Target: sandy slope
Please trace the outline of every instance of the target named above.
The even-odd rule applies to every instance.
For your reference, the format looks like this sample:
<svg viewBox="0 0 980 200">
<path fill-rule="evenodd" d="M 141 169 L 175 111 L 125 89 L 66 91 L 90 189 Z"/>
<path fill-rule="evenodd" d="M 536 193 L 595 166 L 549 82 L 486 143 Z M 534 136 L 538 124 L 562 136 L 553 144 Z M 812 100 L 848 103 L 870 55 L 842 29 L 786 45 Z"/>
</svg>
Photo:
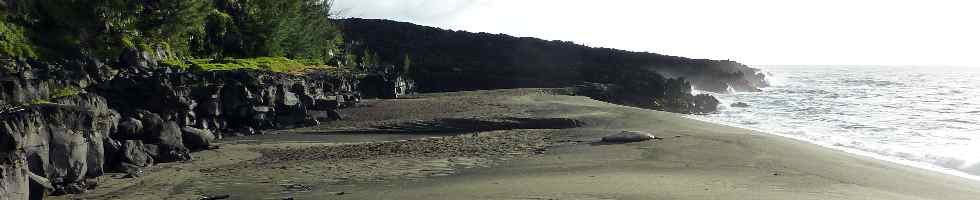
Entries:
<svg viewBox="0 0 980 200">
<path fill-rule="evenodd" d="M 222 150 L 195 153 L 196 161 L 154 167 L 147 176 L 137 179 L 106 179 L 102 188 L 80 197 L 125 199 L 196 198 L 202 195 L 230 194 L 233 199 L 277 199 L 288 197 L 299 199 L 976 199 L 980 198 L 980 184 L 955 177 L 856 156 L 785 138 L 682 118 L 678 115 L 607 104 L 582 97 L 555 95 L 543 90 L 522 89 L 423 95 L 415 99 L 369 101 L 344 113 L 352 113 L 347 120 L 316 127 L 286 131 L 280 135 L 243 138 L 226 141 Z M 652 132 L 665 139 L 631 144 L 601 144 L 597 138 L 623 130 L 638 130 Z M 474 133 L 454 132 L 452 127 L 477 127 L 486 132 Z M 552 119 L 572 119 L 579 128 L 570 128 Z"/>
</svg>

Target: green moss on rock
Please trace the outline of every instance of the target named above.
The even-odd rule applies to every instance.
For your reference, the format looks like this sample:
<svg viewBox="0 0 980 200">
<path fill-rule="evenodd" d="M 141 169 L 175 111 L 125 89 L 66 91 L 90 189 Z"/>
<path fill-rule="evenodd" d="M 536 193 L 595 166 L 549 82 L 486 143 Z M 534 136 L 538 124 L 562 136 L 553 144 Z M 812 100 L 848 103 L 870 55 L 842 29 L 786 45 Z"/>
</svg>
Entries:
<svg viewBox="0 0 980 200">
<path fill-rule="evenodd" d="M 329 69 L 330 67 L 314 60 L 294 60 L 282 57 L 257 57 L 259 58 L 236 59 L 196 59 L 184 61 L 165 61 L 169 66 L 198 71 L 212 71 L 235 70 L 257 70 L 277 72 L 299 72 L 311 69 Z"/>
<path fill-rule="evenodd" d="M 58 88 L 53 90 L 49 99 L 55 99 L 65 97 L 73 96 L 81 94 L 83 92 L 81 89 L 74 87 L 69 87 Z"/>
</svg>

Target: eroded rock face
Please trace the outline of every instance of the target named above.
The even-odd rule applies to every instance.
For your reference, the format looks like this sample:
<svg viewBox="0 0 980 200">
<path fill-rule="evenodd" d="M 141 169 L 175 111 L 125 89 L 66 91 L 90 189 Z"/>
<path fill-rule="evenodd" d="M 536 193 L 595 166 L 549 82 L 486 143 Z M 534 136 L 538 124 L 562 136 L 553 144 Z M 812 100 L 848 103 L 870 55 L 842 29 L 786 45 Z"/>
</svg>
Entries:
<svg viewBox="0 0 980 200">
<path fill-rule="evenodd" d="M 189 127 L 210 131 L 218 138 L 248 127 L 261 130 L 288 128 L 315 124 L 321 121 L 333 119 L 326 117 L 319 117 L 311 112 L 336 109 L 340 109 L 342 100 L 354 95 L 351 80 L 340 79 L 323 74 L 292 75 L 279 73 L 252 71 L 223 71 L 219 72 L 188 72 L 156 73 L 144 76 L 130 75 L 120 77 L 101 85 L 97 91 L 101 94 L 105 94 L 110 101 L 111 107 L 125 114 L 134 115 L 141 110 L 159 115 L 163 120 L 177 122 L 178 127 Z M 130 129 L 137 127 L 133 121 L 127 119 L 123 128 Z M 143 129 L 150 127 L 145 120 L 137 119 L 142 122 Z M 126 135 L 131 132 L 125 132 L 121 135 Z"/>
<path fill-rule="evenodd" d="M 28 175 L 29 171 L 26 162 L 26 156 L 23 150 L 24 141 L 23 140 L 23 135 L 17 134 L 10 134 L 14 130 L 0 130 L 0 199 L 28 199 L 29 192 Z"/>
<path fill-rule="evenodd" d="M 75 106 L 52 104 L 43 104 L 25 108 L 19 111 L 3 114 L 0 118 L 3 122 L 0 126 L 0 135 L 14 135 L 20 137 L 21 145 L 24 156 L 20 162 L 25 162 L 31 172 L 46 177 L 51 183 L 55 189 L 55 193 L 73 193 L 84 192 L 85 180 L 103 175 L 104 171 L 103 165 L 105 160 L 103 141 L 106 135 L 111 129 L 111 123 L 105 123 L 113 120 L 112 113 L 93 110 L 80 106 Z"/>
<path fill-rule="evenodd" d="M 118 114 L 108 109 L 105 99 L 93 94 L 85 94 L 83 88 L 91 87 L 115 73 L 113 69 L 103 66 L 101 62 L 90 59 L 65 62 L 61 65 L 54 65 L 18 60 L 0 60 L 0 145 L 0 186 L 0 199 L 17 199 L 38 198 L 51 191 L 60 193 L 71 192 L 81 192 L 84 188 L 84 180 L 102 175 L 104 171 L 103 165 L 105 158 L 102 143 L 114 126 Z"/>
<path fill-rule="evenodd" d="M 191 151 L 209 148 L 214 140 L 225 136 L 262 133 L 262 130 L 284 128 L 315 124 L 322 120 L 337 120 L 339 115 L 323 115 L 315 113 L 333 113 L 346 104 L 341 100 L 353 98 L 353 80 L 339 79 L 326 74 L 294 75 L 252 71 L 202 72 L 196 73 L 154 68 L 153 62 L 144 61 L 146 56 L 133 54 L 125 61 L 133 65 L 122 69 L 109 68 L 96 61 L 71 61 L 63 66 L 24 62 L 0 63 L 0 199 L 27 199 L 52 194 L 81 193 L 91 186 L 91 179 L 102 175 L 108 170 L 128 173 L 130 177 L 138 177 L 142 168 L 156 163 L 189 160 Z"/>
<path fill-rule="evenodd" d="M 68 62 L 62 65 L 50 65 L 39 63 L 15 60 L 11 61 L 0 60 L 0 110 L 8 109 L 21 105 L 29 104 L 39 99 L 49 99 L 54 95 L 59 93 L 76 89 L 90 87 L 98 83 L 103 74 L 111 74 L 115 72 L 98 62 L 92 61 L 82 62 L 80 61 Z"/>
</svg>

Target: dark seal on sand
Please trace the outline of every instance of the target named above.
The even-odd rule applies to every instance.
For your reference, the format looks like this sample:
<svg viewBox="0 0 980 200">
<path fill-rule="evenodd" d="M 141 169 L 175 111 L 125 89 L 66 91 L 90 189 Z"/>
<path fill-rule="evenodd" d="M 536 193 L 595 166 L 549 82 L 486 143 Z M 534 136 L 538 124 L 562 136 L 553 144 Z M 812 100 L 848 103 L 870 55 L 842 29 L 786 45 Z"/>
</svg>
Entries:
<svg viewBox="0 0 980 200">
<path fill-rule="evenodd" d="M 602 142 L 613 143 L 622 143 L 637 142 L 655 139 L 655 136 L 651 133 L 635 131 L 624 131 L 617 134 L 606 136 L 602 138 Z"/>
</svg>

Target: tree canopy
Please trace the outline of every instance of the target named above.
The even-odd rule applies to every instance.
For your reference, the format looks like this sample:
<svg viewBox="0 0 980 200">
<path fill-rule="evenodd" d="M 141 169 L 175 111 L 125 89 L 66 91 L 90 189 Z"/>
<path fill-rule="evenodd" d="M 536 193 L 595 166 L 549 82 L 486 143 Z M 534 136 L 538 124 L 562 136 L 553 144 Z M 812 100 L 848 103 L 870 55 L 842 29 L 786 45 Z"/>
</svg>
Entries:
<svg viewBox="0 0 980 200">
<path fill-rule="evenodd" d="M 117 59 L 124 50 L 164 51 L 169 55 L 182 58 L 208 58 L 281 57 L 330 60 L 342 41 L 340 33 L 330 20 L 332 1 L 326 0 L 99 0 L 77 1 L 53 0 L 19 0 L 15 1 L 0 1 L 0 16 L 3 20 L 0 29 L 4 33 L 0 40 L 3 47 L 0 57 L 19 57 L 49 59 L 61 59 L 77 57 L 91 57 L 107 60 Z"/>
</svg>

